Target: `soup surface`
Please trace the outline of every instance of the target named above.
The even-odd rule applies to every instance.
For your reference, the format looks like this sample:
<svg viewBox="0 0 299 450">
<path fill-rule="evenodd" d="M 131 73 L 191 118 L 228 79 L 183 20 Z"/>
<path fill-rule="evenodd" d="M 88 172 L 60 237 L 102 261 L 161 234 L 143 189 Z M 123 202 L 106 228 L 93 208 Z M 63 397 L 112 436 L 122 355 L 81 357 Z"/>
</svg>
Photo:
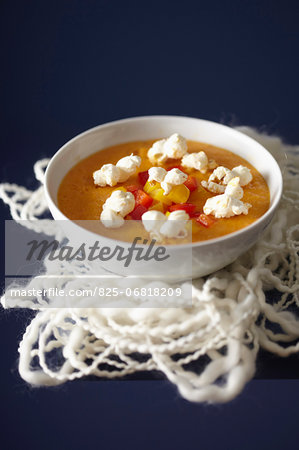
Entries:
<svg viewBox="0 0 299 450">
<path fill-rule="evenodd" d="M 66 175 L 62 181 L 58 193 L 58 205 L 63 214 L 72 220 L 96 221 L 97 231 L 101 234 L 120 240 L 131 241 L 132 235 L 124 229 L 106 229 L 99 220 L 103 203 L 119 185 L 112 187 L 96 187 L 93 179 L 93 172 L 100 169 L 102 165 L 109 163 L 116 164 L 119 159 L 133 153 L 140 156 L 142 160 L 141 165 L 134 175 L 121 185 L 125 187 L 134 184 L 139 185 L 138 172 L 145 171 L 154 165 L 147 159 L 147 151 L 156 140 L 148 140 L 121 144 L 110 147 L 93 154 L 77 163 Z M 269 207 L 270 197 L 268 186 L 260 173 L 244 159 L 230 151 L 207 144 L 188 140 L 188 153 L 204 151 L 210 159 L 214 159 L 218 166 L 222 165 L 230 169 L 239 165 L 244 165 L 250 169 L 253 177 L 252 181 L 244 187 L 244 194 L 242 201 L 252 204 L 247 216 L 243 214 L 228 218 L 214 219 L 213 225 L 206 227 L 192 219 L 192 242 L 212 239 L 236 231 L 251 224 L 266 212 Z M 198 182 L 198 188 L 191 193 L 187 203 L 196 204 L 198 211 L 203 211 L 203 207 L 207 199 L 215 195 L 205 189 L 201 185 L 201 180 L 207 180 L 213 171 L 210 169 L 205 175 L 194 169 L 188 169 L 188 174 L 196 178 Z M 180 164 L 180 160 L 169 160 L 162 166 L 166 169 Z M 148 239 L 148 234 L 140 222 L 140 236 Z M 184 243 L 184 239 L 176 239 L 175 243 Z M 168 243 L 173 243 L 171 239 Z"/>
</svg>

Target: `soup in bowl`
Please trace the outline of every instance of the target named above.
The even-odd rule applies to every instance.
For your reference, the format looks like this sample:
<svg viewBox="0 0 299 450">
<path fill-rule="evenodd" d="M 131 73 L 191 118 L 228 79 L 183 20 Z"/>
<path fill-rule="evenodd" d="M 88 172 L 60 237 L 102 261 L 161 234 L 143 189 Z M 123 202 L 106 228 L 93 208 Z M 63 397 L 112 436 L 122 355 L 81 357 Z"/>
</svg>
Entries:
<svg viewBox="0 0 299 450">
<path fill-rule="evenodd" d="M 192 273 L 184 273 L 180 277 L 193 277 L 206 275 L 227 265 L 253 245 L 270 223 L 281 196 L 282 188 L 282 176 L 278 165 L 269 152 L 257 142 L 242 133 L 223 125 L 199 119 L 170 116 L 149 116 L 122 120 L 99 126 L 79 135 L 64 145 L 52 158 L 46 171 L 45 190 L 50 210 L 55 219 L 68 221 L 68 233 L 74 238 L 86 223 L 86 237 L 93 238 L 99 234 L 108 246 L 120 242 L 130 244 L 136 231 L 143 240 L 153 238 L 164 245 L 174 258 L 180 260 L 188 248 L 192 255 Z M 115 261 L 105 262 L 105 268 L 114 272 L 127 274 Z M 118 201 L 122 204 L 123 211 L 116 207 Z M 128 225 L 136 222 L 137 230 Z M 164 268 L 167 275 L 167 263 Z"/>
</svg>

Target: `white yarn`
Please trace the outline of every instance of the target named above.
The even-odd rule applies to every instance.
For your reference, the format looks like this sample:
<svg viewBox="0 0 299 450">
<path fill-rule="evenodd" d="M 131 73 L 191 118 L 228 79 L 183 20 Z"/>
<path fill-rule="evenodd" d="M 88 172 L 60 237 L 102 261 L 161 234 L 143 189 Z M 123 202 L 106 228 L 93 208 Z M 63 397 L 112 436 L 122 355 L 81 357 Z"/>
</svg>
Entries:
<svg viewBox="0 0 299 450">
<path fill-rule="evenodd" d="M 280 356 L 287 356 L 299 350 L 299 321 L 297 317 L 299 304 L 299 196 L 298 192 L 299 170 L 299 147 L 284 145 L 279 138 L 259 134 L 249 128 L 241 127 L 241 131 L 261 142 L 275 157 L 283 169 L 284 183 L 284 192 L 282 201 L 269 231 L 253 248 L 228 267 L 207 277 L 193 281 L 192 292 L 193 308 L 134 308 L 136 300 L 132 297 L 132 308 L 122 307 L 122 301 L 109 307 L 109 299 L 103 299 L 101 308 L 85 308 L 88 298 L 77 298 L 77 308 L 55 308 L 55 298 L 18 299 L 11 297 L 9 290 L 1 300 L 4 307 L 27 307 L 39 311 L 28 327 L 19 346 L 19 371 L 24 380 L 34 385 L 54 385 L 88 375 L 112 378 L 120 377 L 141 370 L 160 370 L 177 386 L 182 396 L 191 401 L 202 402 L 226 402 L 238 395 L 254 374 L 257 353 L 261 347 Z M 9 205 L 13 219 L 17 221 L 30 220 L 30 225 L 37 231 L 55 234 L 50 221 L 44 229 L 39 218 L 47 209 L 42 185 L 34 193 L 16 185 L 2 184 L 0 188 L 0 197 Z M 41 288 L 54 287 L 66 283 L 80 286 L 80 279 L 69 281 L 37 277 L 30 281 L 30 285 Z M 84 274 L 88 268 L 74 262 L 61 265 L 61 274 Z M 36 163 L 34 168 L 37 179 L 43 183 L 43 173 L 48 161 L 43 160 Z M 196 370 L 191 368 L 190 363 L 201 362 Z M 92 286 L 99 281 L 85 281 L 84 285 Z M 52 269 L 50 262 L 47 266 L 47 275 L 51 274 Z M 110 285 L 116 285 L 121 281 L 111 280 Z M 149 299 L 145 299 L 144 306 L 149 306 Z M 271 298 L 275 288 L 275 301 Z M 140 286 L 144 285 L 144 281 L 140 280 Z"/>
</svg>

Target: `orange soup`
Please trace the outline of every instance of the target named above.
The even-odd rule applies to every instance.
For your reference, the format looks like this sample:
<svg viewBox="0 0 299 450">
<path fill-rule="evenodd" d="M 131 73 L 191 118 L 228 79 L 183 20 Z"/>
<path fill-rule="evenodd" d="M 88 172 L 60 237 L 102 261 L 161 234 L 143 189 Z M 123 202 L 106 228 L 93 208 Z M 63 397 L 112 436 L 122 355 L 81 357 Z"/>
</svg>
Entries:
<svg viewBox="0 0 299 450">
<path fill-rule="evenodd" d="M 119 185 L 112 187 L 98 187 L 94 184 L 93 172 L 99 169 L 105 164 L 116 164 L 118 160 L 132 153 L 141 157 L 141 164 L 134 175 L 120 185 L 124 187 L 136 185 L 141 188 L 138 173 L 148 170 L 152 165 L 147 156 L 147 152 L 155 141 L 149 140 L 121 144 L 110 147 L 93 154 L 77 163 L 66 175 L 62 181 L 58 193 L 58 205 L 63 214 L 72 220 L 94 220 L 99 221 L 102 207 L 106 200 Z M 193 141 L 187 141 L 189 153 L 204 151 L 209 159 L 214 159 L 218 166 L 224 166 L 230 170 L 239 165 L 247 166 L 251 171 L 252 181 L 244 187 L 244 194 L 242 200 L 252 205 L 247 215 L 242 214 L 227 218 L 217 219 L 211 216 L 211 220 L 209 224 L 200 223 L 196 218 L 192 219 L 192 241 L 196 242 L 219 237 L 238 230 L 251 224 L 264 214 L 269 207 L 270 196 L 268 187 L 262 175 L 250 164 L 244 159 L 230 151 L 207 144 Z M 207 181 L 213 170 L 209 170 L 204 174 L 194 169 L 188 169 L 186 172 L 197 180 L 197 188 L 191 192 L 188 202 L 196 206 L 198 214 L 203 211 L 203 207 L 207 199 L 215 195 L 200 185 L 202 180 Z M 180 165 L 180 160 L 169 160 L 161 166 L 166 169 Z M 126 240 L 126 238 L 121 238 L 119 229 L 109 230 L 109 236 L 117 239 Z M 108 235 L 105 227 L 100 225 L 100 234 Z M 147 232 L 143 229 L 143 237 L 148 238 Z M 178 239 L 176 243 L 184 243 Z M 166 205 L 164 212 L 168 209 Z"/>
</svg>

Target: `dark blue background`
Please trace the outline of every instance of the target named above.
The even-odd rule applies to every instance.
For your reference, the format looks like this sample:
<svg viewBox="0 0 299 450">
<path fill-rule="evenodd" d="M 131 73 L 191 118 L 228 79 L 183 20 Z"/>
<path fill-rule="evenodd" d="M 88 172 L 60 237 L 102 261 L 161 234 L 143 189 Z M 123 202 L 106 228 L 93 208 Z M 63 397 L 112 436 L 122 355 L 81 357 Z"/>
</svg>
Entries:
<svg viewBox="0 0 299 450">
<path fill-rule="evenodd" d="M 0 83 L 1 94 L 0 175 L 2 180 L 34 187 L 32 166 L 36 159 L 51 155 L 66 141 L 83 130 L 104 122 L 131 116 L 150 114 L 178 114 L 195 116 L 234 125 L 247 124 L 282 136 L 291 143 L 299 143 L 298 115 L 299 93 L 298 89 L 299 9 L 297 1 L 156 1 L 74 1 L 58 0 L 24 1 L 2 0 L 0 5 L 1 60 Z M 152 449 L 156 447 L 168 449 L 218 448 L 225 449 L 290 449 L 298 447 L 298 417 L 299 381 L 268 380 L 271 378 L 298 378 L 298 357 L 280 360 L 264 353 L 259 359 L 257 377 L 265 379 L 251 382 L 240 397 L 228 405 L 219 406 L 193 405 L 181 399 L 174 388 L 164 381 L 78 382 L 54 389 L 32 389 L 21 381 L 17 372 L 17 345 L 31 314 L 27 311 L 1 312 L 1 381 L 0 385 L 1 431 L 1 447 L 7 449 L 52 449 L 111 448 Z M 8 209 L 0 205 L 3 219 L 9 217 Z"/>
</svg>

